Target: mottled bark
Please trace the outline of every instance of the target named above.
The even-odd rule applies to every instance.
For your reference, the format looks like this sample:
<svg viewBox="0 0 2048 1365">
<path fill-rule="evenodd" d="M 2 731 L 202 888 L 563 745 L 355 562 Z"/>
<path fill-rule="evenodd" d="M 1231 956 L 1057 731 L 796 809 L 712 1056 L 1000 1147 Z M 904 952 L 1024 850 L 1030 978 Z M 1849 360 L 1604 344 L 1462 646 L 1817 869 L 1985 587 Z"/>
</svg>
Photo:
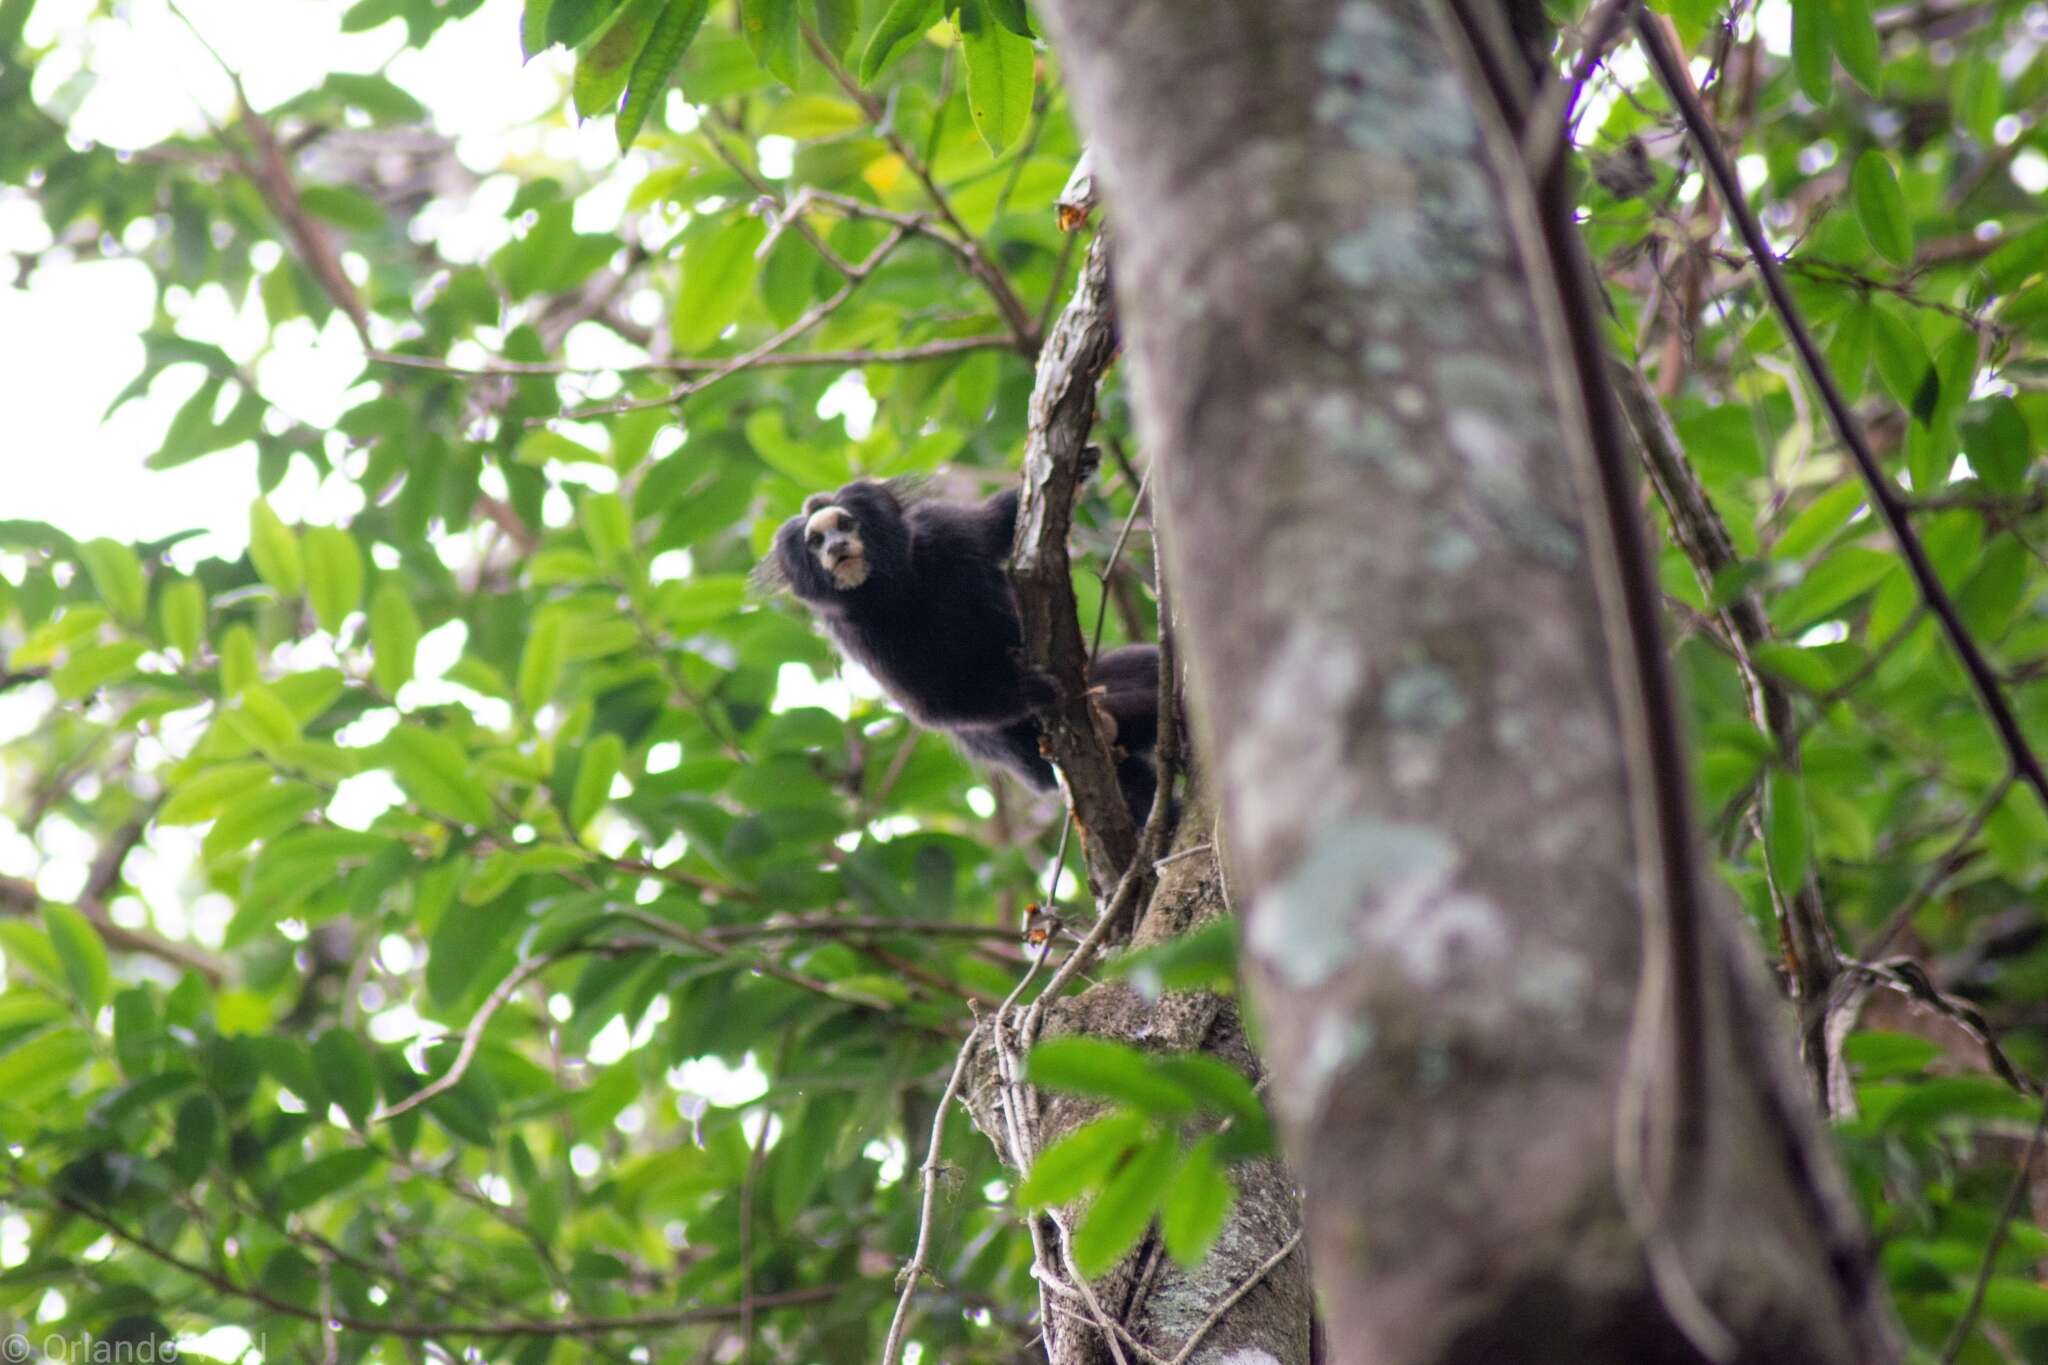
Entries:
<svg viewBox="0 0 2048 1365">
<path fill-rule="evenodd" d="M 1671 834 L 1684 789 L 1645 679 L 1643 614 L 1619 585 L 1638 573 L 1592 442 L 1613 416 L 1567 326 L 1556 239 L 1535 230 L 1538 210 L 1450 23 L 1420 0 L 1043 0 L 1117 236 L 1118 304 L 1183 633 L 1197 743 L 1214 787 L 1277 1113 L 1304 1190 L 1313 1259 L 1335 1362 L 1689 1362 L 1719 1341 L 1741 1361 L 1882 1362 L 1897 1352 L 1826 1150 L 1790 1071 L 1783 1024 L 1754 988 L 1754 951 L 1717 915 L 1691 925 L 1690 843 Z"/>
</svg>

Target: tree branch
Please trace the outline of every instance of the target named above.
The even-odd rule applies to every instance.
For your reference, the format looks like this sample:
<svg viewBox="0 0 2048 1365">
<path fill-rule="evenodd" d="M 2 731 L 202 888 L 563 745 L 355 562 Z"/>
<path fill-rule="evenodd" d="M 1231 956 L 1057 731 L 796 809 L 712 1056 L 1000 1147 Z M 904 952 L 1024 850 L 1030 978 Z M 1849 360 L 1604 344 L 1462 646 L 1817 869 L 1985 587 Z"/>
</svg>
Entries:
<svg viewBox="0 0 2048 1365">
<path fill-rule="evenodd" d="M 1100 896 L 1131 862 L 1137 838 L 1117 780 L 1115 764 L 1087 691 L 1087 649 L 1078 624 L 1067 545 L 1074 499 L 1089 470 L 1085 446 L 1096 415 L 1096 386 L 1114 355 L 1115 339 L 1105 236 L 1092 243 L 1072 297 L 1041 350 L 1033 395 L 1010 575 L 1018 598 L 1027 667 L 1054 678 L 1061 697 L 1043 716 L 1047 751 L 1062 771 L 1084 840 L 1090 878 Z"/>
</svg>

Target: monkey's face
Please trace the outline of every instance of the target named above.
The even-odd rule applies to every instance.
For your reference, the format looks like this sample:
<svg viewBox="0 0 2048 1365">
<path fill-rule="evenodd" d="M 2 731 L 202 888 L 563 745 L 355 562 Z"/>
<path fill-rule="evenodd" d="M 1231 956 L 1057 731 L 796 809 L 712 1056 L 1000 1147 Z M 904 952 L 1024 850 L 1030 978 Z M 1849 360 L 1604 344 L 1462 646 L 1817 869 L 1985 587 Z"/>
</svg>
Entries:
<svg viewBox="0 0 2048 1365">
<path fill-rule="evenodd" d="M 835 586 L 842 591 L 858 588 L 868 580 L 870 568 L 867 552 L 854 516 L 844 508 L 828 505 L 814 511 L 805 523 L 804 536 L 806 550 L 831 578 Z"/>
</svg>

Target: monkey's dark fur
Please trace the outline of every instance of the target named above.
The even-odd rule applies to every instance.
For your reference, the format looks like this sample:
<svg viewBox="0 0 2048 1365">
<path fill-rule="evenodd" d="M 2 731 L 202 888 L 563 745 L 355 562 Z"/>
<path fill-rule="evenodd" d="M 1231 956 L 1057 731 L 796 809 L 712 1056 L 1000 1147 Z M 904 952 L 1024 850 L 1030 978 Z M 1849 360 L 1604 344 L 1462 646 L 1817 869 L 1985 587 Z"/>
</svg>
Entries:
<svg viewBox="0 0 2048 1365">
<path fill-rule="evenodd" d="M 1024 667 L 1018 609 L 1003 565 L 1012 547 L 1020 493 L 1011 489 L 973 506 L 910 499 L 897 485 L 865 480 L 807 498 L 802 511 L 780 527 L 764 577 L 781 580 L 808 605 L 846 656 L 863 665 L 917 723 L 951 733 L 972 756 L 1000 764 L 1040 791 L 1055 786 L 1053 769 L 1041 753 L 1039 711 L 1057 698 L 1054 682 Z M 1105 652 L 1091 663 L 1088 683 L 1114 728 L 1120 786 L 1135 821 L 1144 824 L 1157 782 L 1151 755 L 1157 732 L 1158 657 L 1153 645 L 1133 645 Z"/>
</svg>

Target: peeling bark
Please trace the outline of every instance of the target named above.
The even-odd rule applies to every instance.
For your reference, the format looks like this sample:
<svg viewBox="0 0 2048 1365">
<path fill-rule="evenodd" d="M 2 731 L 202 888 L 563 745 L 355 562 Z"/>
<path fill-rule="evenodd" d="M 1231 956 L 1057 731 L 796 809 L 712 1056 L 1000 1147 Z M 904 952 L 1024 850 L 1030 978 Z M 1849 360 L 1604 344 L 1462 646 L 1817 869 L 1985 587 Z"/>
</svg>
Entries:
<svg viewBox="0 0 2048 1365">
<path fill-rule="evenodd" d="M 1044 0 L 1120 248 L 1116 283 L 1139 428 L 1152 454 L 1169 577 L 1182 615 L 1195 733 L 1215 790 L 1278 1119 L 1305 1190 L 1310 1244 L 1335 1362 L 1693 1362 L 1718 1341 L 1739 1361 L 1865 1362 L 1898 1358 L 1866 1252 L 1756 976 L 1753 950 L 1724 917 L 1672 936 L 1674 896 L 1698 905 L 1686 839 L 1670 835 L 1685 789 L 1630 663 L 1660 646 L 1618 602 L 1637 563 L 1591 451 L 1612 410 L 1565 319 L 1576 266 L 1545 233 L 1494 104 L 1475 96 L 1451 24 L 1422 0 L 1130 0 L 1114 5 Z"/>
</svg>

